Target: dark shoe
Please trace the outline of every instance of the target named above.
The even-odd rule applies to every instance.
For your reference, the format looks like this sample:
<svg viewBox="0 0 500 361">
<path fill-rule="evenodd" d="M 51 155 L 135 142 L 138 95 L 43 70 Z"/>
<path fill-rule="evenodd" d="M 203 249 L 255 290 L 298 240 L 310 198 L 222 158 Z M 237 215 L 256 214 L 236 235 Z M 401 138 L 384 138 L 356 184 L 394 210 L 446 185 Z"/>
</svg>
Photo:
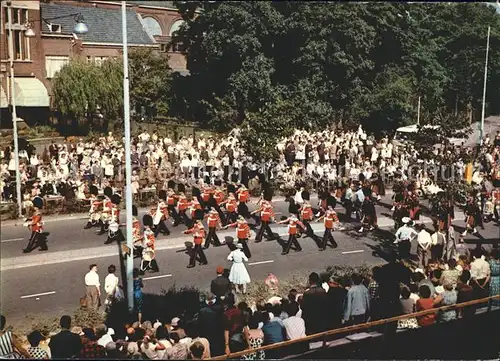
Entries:
<svg viewBox="0 0 500 361">
<path fill-rule="evenodd" d="M 254 243 L 259 243 L 263 240 L 261 239 L 257 240 L 255 240 Z"/>
<path fill-rule="evenodd" d="M 206 265 L 209 263 L 207 262 L 201 262 L 198 264 L 202 265 Z"/>
<path fill-rule="evenodd" d="M 196 266 L 194 265 L 188 265 L 187 268 L 193 268 Z"/>
<path fill-rule="evenodd" d="M 112 243 L 113 241 L 113 239 L 108 237 L 108 238 L 105 242 L 104 244 L 106 245 Z"/>
<path fill-rule="evenodd" d="M 40 248 L 39 251 L 48 251 L 48 248 Z"/>
<path fill-rule="evenodd" d="M 296 252 L 301 252 L 302 250 L 302 248 L 298 248 L 297 250 L 296 248 Z"/>
<path fill-rule="evenodd" d="M 287 255 L 288 253 L 289 252 L 284 252 L 284 251 L 280 254 L 283 255 Z"/>
<path fill-rule="evenodd" d="M 98 235 L 102 235 L 106 233 L 106 231 L 102 229 L 96 234 Z"/>
<path fill-rule="evenodd" d="M 93 223 L 89 222 L 84 226 L 84 229 L 88 229 L 92 228 L 92 224 Z"/>
<path fill-rule="evenodd" d="M 23 249 L 23 253 L 30 253 L 32 250 L 27 249 Z"/>
<path fill-rule="evenodd" d="M 319 251 L 324 251 L 327 249 L 323 248 L 319 248 Z"/>
</svg>

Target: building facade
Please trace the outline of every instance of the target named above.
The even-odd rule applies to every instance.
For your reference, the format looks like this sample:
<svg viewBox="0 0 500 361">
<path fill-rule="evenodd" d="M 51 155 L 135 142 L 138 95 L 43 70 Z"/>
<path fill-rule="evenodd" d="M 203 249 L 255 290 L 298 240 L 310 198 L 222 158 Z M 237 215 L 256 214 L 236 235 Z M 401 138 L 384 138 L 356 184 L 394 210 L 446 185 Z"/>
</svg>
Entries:
<svg viewBox="0 0 500 361">
<path fill-rule="evenodd" d="M 1 2 L 0 31 L 0 128 L 12 127 L 10 106 L 11 100 L 9 77 L 10 69 L 8 45 L 9 25 L 8 12 L 12 14 L 15 98 L 18 116 L 30 124 L 45 124 L 50 114 L 51 94 L 51 82 L 61 68 L 73 58 L 79 57 L 98 64 L 111 57 L 119 57 L 122 53 L 121 3 L 109 1 L 57 1 L 14 0 Z M 128 48 L 146 47 L 154 49 L 169 58 L 169 64 L 173 71 L 186 73 L 186 60 L 181 52 L 168 46 L 173 33 L 180 28 L 183 22 L 171 1 L 128 1 L 127 7 Z M 72 31 L 77 23 L 77 16 L 89 27 L 87 34 L 76 34 Z M 27 37 L 24 32 L 29 26 L 33 31 L 35 36 Z"/>
</svg>

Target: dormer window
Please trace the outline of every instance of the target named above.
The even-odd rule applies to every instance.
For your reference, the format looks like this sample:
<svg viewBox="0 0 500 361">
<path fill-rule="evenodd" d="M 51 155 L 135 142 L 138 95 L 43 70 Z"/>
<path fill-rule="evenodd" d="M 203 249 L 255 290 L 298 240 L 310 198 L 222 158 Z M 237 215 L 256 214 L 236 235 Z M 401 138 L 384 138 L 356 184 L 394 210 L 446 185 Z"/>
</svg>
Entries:
<svg viewBox="0 0 500 361">
<path fill-rule="evenodd" d="M 50 32 L 55 33 L 61 33 L 61 28 L 62 28 L 60 24 L 49 24 L 49 28 Z"/>
</svg>

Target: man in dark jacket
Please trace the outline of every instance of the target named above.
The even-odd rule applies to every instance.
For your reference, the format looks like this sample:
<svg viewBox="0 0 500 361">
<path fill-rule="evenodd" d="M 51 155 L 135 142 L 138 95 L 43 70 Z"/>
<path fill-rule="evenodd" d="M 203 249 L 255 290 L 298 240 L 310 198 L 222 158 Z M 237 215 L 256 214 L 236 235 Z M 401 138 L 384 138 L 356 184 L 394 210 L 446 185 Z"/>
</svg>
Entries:
<svg viewBox="0 0 500 361">
<path fill-rule="evenodd" d="M 225 347 L 224 342 L 224 331 L 223 310 L 221 305 L 217 303 L 217 297 L 213 294 L 208 294 L 206 300 L 206 306 L 201 309 L 198 314 L 197 323 L 200 337 L 206 338 L 209 341 L 211 356 L 218 356 L 224 354 Z"/>
<path fill-rule="evenodd" d="M 328 326 L 327 321 L 329 320 L 324 316 L 328 309 L 327 304 L 328 299 L 326 292 L 321 286 L 319 274 L 312 272 L 309 277 L 309 281 L 310 287 L 304 292 L 301 306 L 302 310 L 302 317 L 305 321 L 306 333 L 308 335 L 326 331 Z"/>
<path fill-rule="evenodd" d="M 60 325 L 62 330 L 57 334 L 51 337 L 49 345 L 51 353 L 52 359 L 69 359 L 74 358 L 79 356 L 82 346 L 80 336 L 70 331 L 71 325 L 71 316 L 63 315 L 60 320 Z"/>
<path fill-rule="evenodd" d="M 230 292 L 231 288 L 231 284 L 228 278 L 223 276 L 224 272 L 224 268 L 222 266 L 218 266 L 216 272 L 217 270 L 217 277 L 213 280 L 211 282 L 210 290 L 216 297 L 220 299 L 220 298 L 225 296 Z"/>
</svg>

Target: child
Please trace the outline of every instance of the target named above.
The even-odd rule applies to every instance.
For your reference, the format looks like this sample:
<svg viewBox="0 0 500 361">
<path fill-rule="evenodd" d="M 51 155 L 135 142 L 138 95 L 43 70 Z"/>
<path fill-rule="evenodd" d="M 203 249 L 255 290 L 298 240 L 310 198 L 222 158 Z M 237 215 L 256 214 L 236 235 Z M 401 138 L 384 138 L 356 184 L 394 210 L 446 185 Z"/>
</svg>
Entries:
<svg viewBox="0 0 500 361">
<path fill-rule="evenodd" d="M 44 340 L 44 338 L 41 333 L 37 330 L 35 330 L 28 335 L 27 338 L 30 344 L 30 346 L 27 351 L 33 359 L 49 359 L 48 353 L 43 348 L 39 347 L 40 341 Z"/>
</svg>

